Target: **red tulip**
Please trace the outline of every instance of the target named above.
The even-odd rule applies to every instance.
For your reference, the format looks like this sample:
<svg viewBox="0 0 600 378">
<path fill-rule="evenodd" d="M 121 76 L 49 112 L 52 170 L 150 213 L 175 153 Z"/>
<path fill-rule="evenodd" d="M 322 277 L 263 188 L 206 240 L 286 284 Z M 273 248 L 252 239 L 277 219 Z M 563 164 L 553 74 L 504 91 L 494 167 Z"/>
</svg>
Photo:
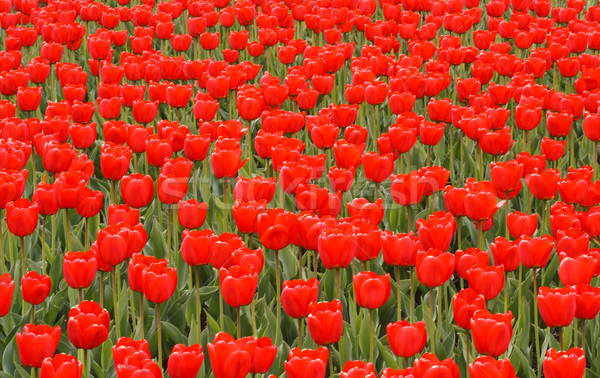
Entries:
<svg viewBox="0 0 600 378">
<path fill-rule="evenodd" d="M 362 272 L 354 275 L 353 280 L 354 290 L 356 294 L 356 299 L 358 306 L 370 309 L 375 309 L 380 307 L 386 303 L 391 293 L 390 277 L 389 273 L 383 276 L 380 276 L 373 272 Z"/>
<path fill-rule="evenodd" d="M 494 376 L 505 378 L 516 378 L 516 373 L 509 359 L 497 360 L 489 356 L 479 357 L 472 363 L 468 367 L 469 375 L 473 378 L 487 378 Z"/>
<path fill-rule="evenodd" d="M 139 173 L 135 173 L 124 177 L 121 180 L 121 195 L 125 203 L 130 207 L 137 208 L 145 207 L 151 203 L 154 196 L 154 184 L 152 178 L 148 175 L 145 176 Z"/>
<path fill-rule="evenodd" d="M 529 215 L 523 213 L 519 211 L 516 211 L 507 215 L 507 225 L 510 233 L 512 237 L 516 239 L 522 236 L 526 236 L 530 237 L 534 234 L 537 229 L 538 221 L 538 217 L 536 213 Z"/>
<path fill-rule="evenodd" d="M 193 378 L 197 376 L 203 362 L 204 356 L 202 348 L 199 344 L 195 344 L 188 347 L 182 344 L 176 344 L 172 350 L 168 360 L 168 373 L 171 378 Z"/>
<path fill-rule="evenodd" d="M 175 268 L 168 268 L 166 259 L 161 259 L 144 269 L 143 274 L 143 293 L 148 301 L 159 304 L 168 300 L 174 292 L 177 285 L 177 273 Z"/>
<path fill-rule="evenodd" d="M 11 278 L 10 273 L 5 273 L 0 276 L 0 317 L 7 315 L 10 310 L 12 304 L 14 292 L 14 283 Z"/>
<path fill-rule="evenodd" d="M 545 323 L 549 327 L 565 327 L 570 325 L 575 315 L 576 309 L 576 304 L 575 293 L 569 288 L 555 289 L 551 289 L 547 287 L 541 287 L 537 295 L 537 300 L 541 316 Z"/>
<path fill-rule="evenodd" d="M 455 258 L 453 254 L 436 249 L 428 249 L 417 252 L 416 265 L 416 269 L 418 280 L 424 285 L 430 287 L 440 286 L 450 279 L 454 271 L 455 265 Z"/>
<path fill-rule="evenodd" d="M 93 301 L 84 301 L 69 310 L 68 319 L 68 323 L 67 327 L 69 339 L 74 347 L 81 349 L 93 349 L 102 344 L 108 337 L 110 322 L 109 313 Z"/>
<path fill-rule="evenodd" d="M 98 214 L 103 207 L 103 203 L 104 193 L 101 191 L 93 191 L 87 187 L 83 187 L 81 195 L 81 199 L 79 203 L 76 208 L 76 212 L 81 216 L 86 218 L 90 218 Z"/>
<path fill-rule="evenodd" d="M 425 250 L 434 248 L 443 251 L 448 250 L 455 230 L 454 220 L 450 221 L 443 218 L 431 217 L 427 220 L 419 220 L 417 224 L 419 240 Z"/>
<path fill-rule="evenodd" d="M 466 249 L 465 251 L 458 250 L 455 252 L 456 260 L 456 266 L 455 270 L 459 277 L 463 279 L 469 279 L 468 271 L 473 267 L 478 264 L 489 265 L 489 253 L 486 251 L 482 251 L 478 248 L 471 247 Z"/>
<path fill-rule="evenodd" d="M 41 275 L 34 271 L 30 271 L 21 278 L 22 297 L 24 301 L 33 305 L 37 305 L 43 302 L 47 297 L 50 292 L 51 286 L 51 280 L 49 276 L 45 275 Z"/>
<path fill-rule="evenodd" d="M 70 287 L 76 289 L 90 287 L 95 278 L 98 267 L 97 266 L 97 261 L 94 252 L 90 250 L 85 252 L 66 252 L 63 261 L 63 272 L 65 280 Z"/>
<path fill-rule="evenodd" d="M 57 178 L 54 184 L 54 201 L 59 208 L 75 208 L 79 204 L 83 192 L 83 188 L 85 184 L 84 178 L 81 172 L 62 172 Z"/>
<path fill-rule="evenodd" d="M 326 376 L 327 364 L 329 353 L 328 349 L 325 347 L 319 347 L 315 350 L 294 348 L 289 352 L 287 361 L 284 362 L 284 367 L 287 378 L 303 378 L 308 377 L 319 378 L 323 378 Z"/>
<path fill-rule="evenodd" d="M 182 227 L 190 229 L 197 228 L 201 227 L 205 220 L 206 216 L 207 209 L 207 205 L 205 202 L 199 203 L 196 199 L 192 199 L 185 201 L 180 201 L 178 205 L 178 218 L 179 222 Z"/>
<path fill-rule="evenodd" d="M 308 326 L 310 334 L 314 341 L 318 345 L 325 345 L 337 343 L 341 337 L 343 329 L 342 304 L 338 299 L 331 302 L 314 302 L 309 305 Z"/>
<path fill-rule="evenodd" d="M 545 267 L 555 246 L 554 239 L 548 235 L 531 238 L 522 238 L 518 246 L 519 258 L 524 266 L 528 268 L 541 268 Z"/>
<path fill-rule="evenodd" d="M 393 200 L 401 206 L 408 206 L 420 203 L 423 197 L 425 188 L 425 183 L 421 176 L 416 172 L 411 172 L 407 174 L 393 175 L 391 177 L 392 182 L 391 193 Z"/>
<path fill-rule="evenodd" d="M 503 266 L 490 266 L 483 264 L 477 264 L 467 271 L 469 287 L 473 288 L 478 294 L 481 294 L 488 300 L 495 298 L 502 290 L 504 286 L 504 270 Z"/>
<path fill-rule="evenodd" d="M 16 338 L 21 364 L 25 366 L 39 368 L 45 359 L 54 355 L 60 339 L 61 329 L 59 326 L 51 327 L 47 325 L 40 325 L 26 324 L 23 328 L 22 333 L 16 332 Z"/>
<path fill-rule="evenodd" d="M 414 361 L 413 367 L 411 374 L 416 378 L 429 378 L 429 376 L 433 376 L 442 378 L 456 378 L 460 377 L 460 372 L 456 363 L 450 358 L 441 361 L 433 354 L 429 353 L 425 353 L 421 358 Z"/>
<path fill-rule="evenodd" d="M 26 112 L 31 112 L 36 110 L 39 106 L 41 100 L 42 94 L 42 86 L 38 87 L 23 87 L 19 88 L 16 94 L 16 98 L 17 104 L 20 110 Z"/>
<path fill-rule="evenodd" d="M 255 374 L 265 374 L 271 367 L 276 357 L 277 352 L 277 348 L 268 337 L 262 337 L 257 339 L 254 337 L 247 337 L 251 341 L 256 341 L 256 348 L 252 357 L 252 362 L 250 370 L 250 373 Z"/>
<path fill-rule="evenodd" d="M 81 378 L 83 369 L 82 364 L 73 356 L 61 353 L 51 357 L 46 358 L 42 363 L 40 374 L 40 378 L 55 378 L 60 377 L 71 378 Z"/>
<path fill-rule="evenodd" d="M 233 266 L 227 269 L 223 267 L 219 271 L 221 292 L 226 303 L 235 308 L 248 305 L 252 302 L 255 294 L 258 282 L 258 274 L 255 270 L 254 266 L 249 264 L 242 266 Z"/>
<path fill-rule="evenodd" d="M 427 333 L 425 321 L 421 321 L 411 324 L 407 321 L 399 321 L 394 323 L 389 323 L 386 328 L 388 342 L 394 354 L 401 357 L 408 358 L 420 353 L 427 343 Z"/>
<path fill-rule="evenodd" d="M 547 200 L 552 199 L 555 197 L 560 177 L 560 172 L 555 169 L 548 169 L 540 173 L 535 172 L 525 177 L 525 181 L 531 192 L 535 197 L 541 200 Z"/>
<path fill-rule="evenodd" d="M 592 287 L 589 285 L 577 285 L 574 290 L 575 294 L 576 304 L 576 312 L 575 316 L 579 319 L 591 319 L 595 318 L 600 311 L 600 288 Z"/>
<path fill-rule="evenodd" d="M 509 346 L 513 331 L 511 323 L 512 321 L 512 314 L 510 311 L 505 314 L 491 314 L 485 310 L 479 310 L 474 313 L 470 322 L 474 345 L 478 353 L 496 357 L 504 353 Z"/>
<path fill-rule="evenodd" d="M 284 312 L 289 316 L 293 318 L 303 318 L 308 316 L 309 312 L 309 307 L 312 302 L 316 302 L 318 298 L 318 290 L 319 282 L 314 278 L 312 278 L 307 281 L 299 280 L 284 281 L 281 296 L 281 301 Z"/>
<path fill-rule="evenodd" d="M 343 268 L 347 267 L 355 256 L 357 247 L 356 240 L 354 235 L 350 235 L 340 229 L 327 229 L 322 231 L 318 238 L 318 253 L 325 268 L 330 269 Z"/>
<path fill-rule="evenodd" d="M 572 348 L 566 351 L 557 351 L 552 348 L 546 352 L 546 356 L 543 362 L 543 368 L 544 376 L 548 378 L 580 378 L 585 375 L 586 359 L 583 348 Z"/>
<path fill-rule="evenodd" d="M 213 375 L 217 378 L 241 378 L 246 377 L 250 370 L 254 353 L 256 346 L 255 342 L 242 344 L 240 340 L 236 341 L 229 335 L 223 332 L 219 332 L 215 336 L 213 343 L 208 343 L 207 347 L 209 354 Z"/>
<path fill-rule="evenodd" d="M 388 178 L 393 173 L 394 163 L 393 155 L 391 154 L 380 155 L 374 152 L 370 152 L 362 155 L 362 165 L 367 179 L 376 183 L 380 183 Z"/>
<path fill-rule="evenodd" d="M 574 257 L 570 257 L 565 252 L 559 252 L 559 259 L 560 263 L 559 268 L 559 277 L 562 284 L 566 286 L 572 286 L 582 284 L 590 284 L 592 278 L 597 270 L 599 262 L 594 256 L 584 254 L 580 254 Z"/>
<path fill-rule="evenodd" d="M 467 330 L 471 329 L 471 320 L 476 311 L 485 309 L 485 298 L 474 290 L 469 288 L 460 291 L 453 296 L 452 300 L 454 319 L 457 325 L 462 328 Z"/>
<path fill-rule="evenodd" d="M 367 363 L 360 361 L 347 361 L 344 366 L 340 374 L 340 378 L 362 377 L 367 378 L 377 378 L 377 374 L 374 367 L 373 363 L 369 362 Z"/>
<path fill-rule="evenodd" d="M 6 207 L 6 222 L 9 230 L 14 236 L 23 237 L 29 235 L 35 231 L 38 221 L 38 208 L 37 204 L 31 202 L 27 199 L 19 199 L 15 201 L 8 203 Z"/>
<path fill-rule="evenodd" d="M 518 251 L 518 241 L 510 241 L 502 237 L 497 237 L 493 243 L 491 243 L 490 247 L 494 263 L 494 265 L 502 265 L 507 272 L 516 270 L 520 263 Z"/>
</svg>

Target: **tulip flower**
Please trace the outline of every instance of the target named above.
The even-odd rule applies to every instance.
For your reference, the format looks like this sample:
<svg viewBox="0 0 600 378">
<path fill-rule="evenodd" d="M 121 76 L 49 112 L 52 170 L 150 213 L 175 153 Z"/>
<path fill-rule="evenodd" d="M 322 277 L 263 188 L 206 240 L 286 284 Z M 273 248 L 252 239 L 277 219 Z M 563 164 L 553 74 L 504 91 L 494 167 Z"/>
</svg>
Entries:
<svg viewBox="0 0 600 378">
<path fill-rule="evenodd" d="M 569 287 L 558 289 L 551 289 L 547 287 L 541 287 L 537 295 L 537 301 L 540 314 L 547 327 L 566 327 L 570 325 L 575 317 L 576 307 L 576 299 L 575 294 Z M 562 345 L 562 330 L 560 330 L 560 339 Z"/>
<path fill-rule="evenodd" d="M 342 304 L 338 299 L 331 302 L 314 302 L 309 305 L 308 328 L 313 341 L 318 345 L 327 345 L 337 343 L 341 337 L 343 329 Z"/>
<path fill-rule="evenodd" d="M 41 367 L 45 359 L 54 355 L 60 339 L 61 329 L 59 326 L 51 327 L 47 325 L 40 325 L 26 324 L 23 328 L 22 332 L 17 332 L 15 336 L 19 353 L 21 364 L 28 367 L 39 368 Z"/>
<path fill-rule="evenodd" d="M 319 347 L 315 350 L 294 348 L 289 352 L 287 360 L 284 363 L 285 372 L 287 377 L 292 378 L 302 378 L 310 374 L 311 377 L 318 378 L 324 378 L 326 375 L 326 367 L 329 356 L 329 350 L 325 347 Z"/>
<path fill-rule="evenodd" d="M 168 367 L 167 367 L 169 376 L 173 378 L 193 378 L 197 376 L 200 370 L 204 357 L 203 350 L 199 343 L 188 347 L 182 344 L 178 344 L 173 347 L 168 360 Z"/>
<path fill-rule="evenodd" d="M 421 358 L 414 361 L 411 373 L 414 377 L 426 377 L 430 374 L 440 375 L 441 377 L 456 378 L 460 377 L 460 372 L 457 364 L 450 358 L 440 361 L 435 354 L 429 353 L 425 353 Z"/>
<path fill-rule="evenodd" d="M 302 347 L 302 323 L 302 319 L 309 315 L 310 304 L 317 301 L 318 297 L 318 289 L 319 283 L 314 277 L 306 281 L 298 280 L 284 281 L 281 297 L 282 308 L 287 315 L 298 320 L 298 334 L 299 338 L 298 345 Z"/>
<path fill-rule="evenodd" d="M 484 310 L 479 310 L 474 313 L 470 322 L 475 348 L 479 354 L 484 354 L 496 357 L 504 353 L 507 349 L 513 334 L 511 322 L 512 322 L 512 314 L 510 311 L 505 314 L 491 314 Z"/>
<path fill-rule="evenodd" d="M 585 376 L 586 357 L 585 357 L 583 348 L 572 348 L 566 351 L 557 351 L 552 348 L 547 351 L 543 364 L 543 368 L 544 376 L 550 378 L 579 378 Z"/>
<path fill-rule="evenodd" d="M 10 310 L 12 304 L 14 293 L 14 283 L 9 273 L 5 273 L 0 276 L 0 317 L 6 316 Z"/>
<path fill-rule="evenodd" d="M 83 369 L 82 364 L 73 356 L 61 353 L 54 356 L 46 358 L 42 363 L 40 374 L 40 378 L 70 377 L 77 378 L 81 378 Z"/>
<path fill-rule="evenodd" d="M 243 378 L 248 374 L 252 365 L 252 359 L 256 346 L 256 342 L 249 342 L 244 345 L 240 342 L 224 332 L 220 332 L 215 335 L 213 343 L 208 343 L 207 347 L 209 354 L 211 365 L 215 378 L 224 378 L 228 377 L 235 378 Z"/>
<path fill-rule="evenodd" d="M 472 363 L 468 367 L 469 375 L 473 378 L 485 378 L 496 375 L 500 377 L 509 378 L 516 378 L 516 373 L 509 359 L 497 360 L 489 356 L 479 357 Z"/>
<path fill-rule="evenodd" d="M 407 360 L 409 358 L 421 352 L 427 342 L 427 336 L 426 325 L 424 321 L 420 321 L 412 324 L 407 321 L 400 321 L 388 324 L 386 330 L 388 338 L 388 342 L 394 354 Z"/>
<path fill-rule="evenodd" d="M 247 264 L 243 266 L 233 266 L 227 269 L 223 267 L 219 271 L 221 294 L 228 305 L 236 308 L 237 314 L 237 337 L 240 338 L 241 329 L 240 318 L 240 307 L 248 305 L 252 302 L 255 294 L 258 282 L 258 274 L 255 270 L 254 266 Z"/>
</svg>

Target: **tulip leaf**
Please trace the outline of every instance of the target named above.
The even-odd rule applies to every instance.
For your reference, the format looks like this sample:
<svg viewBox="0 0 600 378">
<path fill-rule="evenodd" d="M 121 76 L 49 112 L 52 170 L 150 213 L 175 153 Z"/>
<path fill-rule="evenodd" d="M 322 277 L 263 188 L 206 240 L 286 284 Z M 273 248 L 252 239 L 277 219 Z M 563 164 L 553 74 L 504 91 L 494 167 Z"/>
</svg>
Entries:
<svg viewBox="0 0 600 378">
<path fill-rule="evenodd" d="M 155 219 L 153 223 L 151 231 L 149 236 L 148 245 L 151 251 L 149 254 L 158 258 L 163 258 L 167 256 L 168 252 L 168 248 L 165 237 L 162 232 L 163 228 L 159 225 L 157 220 Z"/>
<path fill-rule="evenodd" d="M 166 337 L 165 338 L 166 341 L 170 342 L 170 344 L 182 344 L 186 343 L 185 337 L 178 328 L 173 325 L 172 323 L 168 322 L 161 322 L 163 331 Z"/>
<path fill-rule="evenodd" d="M 559 260 L 558 256 L 555 254 L 553 254 L 549 262 L 543 271 L 542 278 L 542 286 L 548 286 L 552 282 L 553 282 L 557 275 L 558 274 Z"/>
<path fill-rule="evenodd" d="M 360 355 L 365 356 L 369 356 L 370 340 L 371 340 L 369 332 L 369 317 L 368 310 L 361 310 L 362 316 L 360 328 L 359 333 L 359 337 Z"/>
<path fill-rule="evenodd" d="M 377 349 L 379 353 L 382 357 L 384 361 L 386 367 L 389 367 L 394 369 L 398 369 L 399 367 L 397 361 L 397 357 L 387 348 L 385 346 L 381 341 L 382 340 L 376 340 Z"/>
</svg>

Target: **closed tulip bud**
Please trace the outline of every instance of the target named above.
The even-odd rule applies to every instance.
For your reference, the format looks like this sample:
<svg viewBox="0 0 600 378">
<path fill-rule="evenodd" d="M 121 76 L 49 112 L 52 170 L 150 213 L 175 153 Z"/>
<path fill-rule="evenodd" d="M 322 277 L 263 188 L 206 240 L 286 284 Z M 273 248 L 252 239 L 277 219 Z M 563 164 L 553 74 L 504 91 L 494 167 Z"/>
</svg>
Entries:
<svg viewBox="0 0 600 378">
<path fill-rule="evenodd" d="M 222 267 L 219 272 L 221 292 L 226 303 L 232 307 L 238 308 L 239 307 L 249 305 L 253 300 L 256 290 L 258 282 L 258 274 L 255 270 L 254 266 L 248 264 L 243 266 L 233 266 L 227 269 Z"/>
<path fill-rule="evenodd" d="M 157 262 L 151 264 L 150 266 L 143 270 L 143 293 L 148 301 L 159 304 L 168 300 L 174 292 L 177 285 L 177 273 L 175 268 L 168 268 L 166 259 L 162 259 Z"/>
<path fill-rule="evenodd" d="M 312 278 L 307 281 L 299 280 L 284 281 L 281 296 L 281 301 L 284 312 L 289 316 L 293 318 L 303 318 L 308 316 L 310 304 L 317 301 L 318 297 L 318 290 L 319 282 L 314 278 Z"/>
<path fill-rule="evenodd" d="M 462 290 L 453 296 L 452 300 L 454 319 L 458 326 L 464 329 L 471 329 L 471 320 L 475 311 L 485 309 L 485 298 L 470 287 Z"/>
<path fill-rule="evenodd" d="M 537 300 L 540 314 L 545 324 L 549 327 L 565 327 L 570 325 L 575 315 L 576 309 L 576 301 L 575 294 L 569 287 L 558 289 L 551 289 L 547 287 L 541 287 L 537 295 Z"/>
<path fill-rule="evenodd" d="M 77 289 L 90 287 L 93 282 L 97 272 L 98 267 L 94 252 L 90 250 L 85 252 L 66 252 L 63 261 L 63 272 L 65 280 L 71 288 Z"/>
<path fill-rule="evenodd" d="M 512 321 L 512 314 L 510 311 L 505 314 L 491 314 L 485 310 L 479 310 L 473 314 L 471 321 L 471 329 L 473 336 L 473 342 L 478 353 L 496 357 L 504 353 L 509 346 L 513 331 L 511 323 Z"/>
<path fill-rule="evenodd" d="M 9 230 L 14 236 L 23 237 L 29 235 L 34 232 L 38 222 L 38 207 L 36 203 L 32 203 L 27 199 L 19 199 L 15 201 L 8 203 L 6 207 L 6 222 Z"/>
<path fill-rule="evenodd" d="M 390 277 L 389 273 L 383 276 L 380 276 L 373 272 L 363 272 L 356 274 L 353 278 L 354 291 L 356 294 L 356 299 L 358 306 L 370 309 L 375 309 L 380 307 L 386 303 L 391 293 Z"/>
</svg>

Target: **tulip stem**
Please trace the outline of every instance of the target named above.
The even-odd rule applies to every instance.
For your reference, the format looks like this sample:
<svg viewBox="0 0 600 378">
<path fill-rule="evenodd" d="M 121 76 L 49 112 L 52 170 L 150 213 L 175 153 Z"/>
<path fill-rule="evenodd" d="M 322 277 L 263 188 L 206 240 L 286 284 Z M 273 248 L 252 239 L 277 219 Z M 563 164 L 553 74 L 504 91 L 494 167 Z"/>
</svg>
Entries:
<svg viewBox="0 0 600 378">
<path fill-rule="evenodd" d="M 483 241 L 483 225 L 481 221 L 477 221 L 478 237 L 478 245 L 479 249 L 484 250 Z"/>
<path fill-rule="evenodd" d="M 406 205 L 407 223 L 407 234 L 411 232 L 412 228 L 411 219 L 411 207 L 409 204 L 407 207 Z"/>
<path fill-rule="evenodd" d="M 336 290 L 336 298 L 341 301 L 341 287 L 340 272 L 340 268 L 336 268 L 335 272 Z"/>
<path fill-rule="evenodd" d="M 224 331 L 224 327 L 223 300 L 223 295 L 221 287 L 218 289 L 220 290 L 219 301 L 219 315 L 220 313 L 219 320 L 219 324 L 220 328 L 219 329 L 220 331 Z"/>
<path fill-rule="evenodd" d="M 562 351 L 564 351 L 565 350 L 564 345 L 564 334 L 563 336 L 564 331 L 564 327 L 559 327 L 558 331 L 559 335 L 559 343 Z"/>
<path fill-rule="evenodd" d="M 69 213 L 69 209 L 65 207 L 64 212 L 64 231 L 67 247 L 67 252 L 71 251 L 71 241 L 70 228 Z"/>
<path fill-rule="evenodd" d="M 26 271 L 25 262 L 26 264 L 25 257 L 25 247 L 24 238 L 22 235 L 20 238 L 20 245 L 21 269 L 21 278 L 25 276 Z"/>
<path fill-rule="evenodd" d="M 228 185 L 227 178 L 224 178 L 223 181 L 223 228 L 222 232 L 227 232 L 228 228 L 227 226 L 228 224 L 228 200 L 229 202 L 228 195 Z"/>
<path fill-rule="evenodd" d="M 0 258 L 1 262 L 0 267 L 0 273 L 4 274 L 6 269 L 5 262 L 5 254 L 4 249 L 5 251 L 4 245 L 2 225 L 2 218 L 3 220 L 2 213 L 2 209 L 0 209 L 0 246 L 2 246 L 2 248 L 0 248 Z"/>
<path fill-rule="evenodd" d="M 161 318 L 160 307 L 160 303 L 157 303 L 156 306 L 157 329 L 158 347 L 158 363 L 162 371 L 162 339 Z"/>
<path fill-rule="evenodd" d="M 430 287 L 429 294 L 429 322 L 431 338 L 430 337 L 431 343 L 431 350 L 433 354 L 437 354 L 435 352 L 435 331 L 433 321 L 433 287 Z"/>
<path fill-rule="evenodd" d="M 503 291 L 504 289 L 504 313 L 507 313 L 508 309 L 508 282 L 509 284 L 507 272 L 505 272 L 505 281 Z"/>
<path fill-rule="evenodd" d="M 313 270 L 314 272 L 313 276 L 315 279 L 317 278 L 318 268 L 317 251 L 313 251 Z"/>
<path fill-rule="evenodd" d="M 303 339 L 303 318 L 299 318 L 297 319 L 298 327 L 298 348 L 302 349 Z"/>
<path fill-rule="evenodd" d="M 369 361 L 372 362 L 375 360 L 373 358 L 374 354 L 374 329 L 373 314 L 374 310 L 373 309 L 369 309 L 369 332 L 370 340 L 369 357 Z"/>
<path fill-rule="evenodd" d="M 414 280 L 414 267 L 410 267 L 410 297 L 411 303 L 410 316 L 410 320 L 412 324 L 414 321 L 415 305 L 415 301 Z"/>
<path fill-rule="evenodd" d="M 332 377 L 335 375 L 333 363 L 333 354 L 332 352 L 333 348 L 331 344 L 328 345 L 329 351 L 329 362 L 330 376 Z"/>
<path fill-rule="evenodd" d="M 539 337 L 538 318 L 538 312 L 537 293 L 538 289 L 537 288 L 537 273 L 535 267 L 532 272 L 533 274 L 534 299 L 534 326 L 535 338 L 536 352 L 537 368 L 538 366 L 537 377 L 539 378 L 542 370 L 541 368 L 540 343 Z"/>
<path fill-rule="evenodd" d="M 458 250 L 462 250 L 462 230 L 461 232 L 462 221 L 461 223 L 462 218 L 463 217 L 460 216 L 456 217 L 457 229 L 457 240 Z"/>
<path fill-rule="evenodd" d="M 256 316 L 255 305 L 254 298 L 251 303 L 252 324 L 253 328 L 253 336 L 257 336 Z"/>
<path fill-rule="evenodd" d="M 574 336 L 573 346 L 576 347 L 578 346 L 578 319 L 576 318 L 574 318 L 573 331 L 573 338 Z"/>
<path fill-rule="evenodd" d="M 397 299 L 397 315 L 398 321 L 400 321 L 402 316 L 401 315 L 401 295 L 400 274 L 400 268 L 399 264 L 394 266 L 395 270 L 396 278 Z"/>
<path fill-rule="evenodd" d="M 83 365 L 84 377 L 89 377 L 88 362 L 88 352 L 87 350 L 83 350 Z"/>
<path fill-rule="evenodd" d="M 31 371 L 31 377 L 34 378 L 38 378 L 39 374 L 38 376 L 38 369 L 37 367 L 33 367 Z"/>
<path fill-rule="evenodd" d="M 88 250 L 90 249 L 89 227 L 89 218 L 85 217 L 84 220 L 84 235 L 85 245 L 85 249 Z"/>
<path fill-rule="evenodd" d="M 240 339 L 241 337 L 241 322 L 240 307 L 237 307 L 236 310 L 236 314 L 237 332 L 237 339 Z"/>
<path fill-rule="evenodd" d="M 171 222 L 172 216 L 172 210 L 170 205 L 168 205 L 167 208 L 167 243 L 169 262 L 171 264 L 175 264 L 175 262 L 173 256 L 174 251 L 172 249 L 172 242 L 171 244 L 172 234 Z"/>
<path fill-rule="evenodd" d="M 201 343 L 201 334 L 202 330 L 201 325 L 201 315 L 202 307 L 200 299 L 200 287 L 201 285 L 199 272 L 200 270 L 200 266 L 196 266 L 194 269 L 195 278 L 196 284 L 196 288 L 195 292 L 196 296 L 196 312 L 197 330 L 198 334 L 197 335 L 197 343 Z"/>
<path fill-rule="evenodd" d="M 299 279 L 302 280 L 303 276 L 303 266 L 302 261 L 303 255 L 303 251 L 301 246 L 298 246 L 298 271 Z"/>
<path fill-rule="evenodd" d="M 45 274 L 46 257 L 45 254 L 45 237 L 46 215 L 42 215 L 42 226 L 40 239 L 41 249 L 42 270 L 42 274 Z M 0 245 L 2 245 L 1 235 L 0 237 Z M 0 229 L 0 234 L 1 232 L 1 227 Z"/>
<path fill-rule="evenodd" d="M 592 165 L 594 173 L 593 178 L 594 182 L 596 180 L 598 167 L 598 142 L 594 142 L 593 144 L 592 142 L 593 150 L 593 158 Z"/>
<path fill-rule="evenodd" d="M 584 356 L 585 355 L 586 347 L 586 331 L 585 327 L 586 323 L 585 324 L 585 319 L 582 319 L 582 328 L 581 326 L 582 334 L 582 342 L 581 346 L 584 352 Z"/>
<path fill-rule="evenodd" d="M 465 347 L 466 353 L 466 365 L 468 366 L 470 362 L 470 342 L 471 344 L 470 330 L 468 329 L 465 330 L 466 334 L 466 349 Z"/>
<path fill-rule="evenodd" d="M 275 249 L 275 256 L 276 278 L 277 307 L 276 314 L 276 338 L 275 340 L 277 345 L 279 345 L 280 329 L 281 305 L 281 282 L 279 262 L 279 251 Z"/>
<path fill-rule="evenodd" d="M 442 295 L 443 285 L 439 285 L 441 286 L 438 286 L 437 295 L 437 310 L 436 308 L 437 314 L 437 320 L 438 324 L 436 328 L 436 331 L 440 333 L 439 334 L 438 336 L 443 337 L 441 334 L 442 326 L 442 319 L 441 312 L 444 307 L 442 307 Z"/>
<path fill-rule="evenodd" d="M 115 266 L 112 271 L 112 278 L 113 304 L 114 316 L 115 320 L 116 332 L 117 339 L 119 339 L 120 338 L 119 319 L 118 300 L 117 285 L 116 268 L 118 267 Z"/>
<path fill-rule="evenodd" d="M 144 339 L 144 332 L 145 334 L 144 327 L 144 305 L 143 301 L 144 297 L 142 293 L 140 291 L 139 296 L 139 305 L 140 309 L 139 312 L 139 317 L 140 333 L 141 339 Z"/>
<path fill-rule="evenodd" d="M 104 277 L 105 273 L 106 272 L 102 271 L 100 273 L 100 280 L 99 284 L 100 288 L 100 294 L 99 303 L 101 307 L 104 307 Z"/>
<path fill-rule="evenodd" d="M 31 324 L 35 324 L 35 304 L 32 304 L 31 309 L 31 314 L 30 316 Z"/>
<path fill-rule="evenodd" d="M 80 304 L 83 300 L 83 288 L 78 288 L 78 297 Z"/>
</svg>

